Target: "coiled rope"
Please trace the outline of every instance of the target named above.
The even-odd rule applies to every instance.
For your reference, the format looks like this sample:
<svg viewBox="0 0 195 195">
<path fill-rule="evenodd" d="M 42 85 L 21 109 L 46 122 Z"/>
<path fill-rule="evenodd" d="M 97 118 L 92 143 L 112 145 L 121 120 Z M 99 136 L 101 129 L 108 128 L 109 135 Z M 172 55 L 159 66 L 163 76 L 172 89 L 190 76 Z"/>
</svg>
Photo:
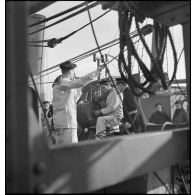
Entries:
<svg viewBox="0 0 195 195">
<path fill-rule="evenodd" d="M 118 12 L 119 18 L 120 40 L 120 52 L 118 65 L 121 76 L 129 85 L 135 95 L 139 97 L 143 95 L 144 92 L 155 95 L 153 91 L 151 91 L 151 87 L 159 78 L 165 90 L 168 88 L 163 72 L 163 65 L 164 55 L 167 43 L 167 37 L 169 38 L 173 53 L 174 63 L 174 71 L 171 79 L 168 85 L 171 85 L 176 73 L 177 69 L 177 56 L 174 44 L 169 29 L 164 25 L 154 21 L 154 37 L 156 52 L 156 57 L 150 51 L 141 33 L 137 17 L 131 13 L 133 8 L 130 9 L 128 3 L 124 1 L 120 3 Z M 131 28 L 132 20 L 135 19 L 135 24 L 140 38 L 145 49 L 147 53 L 150 58 L 152 66 L 151 70 L 149 70 L 144 62 L 140 58 L 133 44 L 131 39 L 128 34 Z M 145 82 L 141 83 L 137 81 L 133 78 L 131 67 L 131 59 L 132 55 L 137 60 L 139 67 L 142 72 Z M 126 63 L 124 58 L 123 51 L 126 45 L 128 49 L 128 63 Z"/>
</svg>

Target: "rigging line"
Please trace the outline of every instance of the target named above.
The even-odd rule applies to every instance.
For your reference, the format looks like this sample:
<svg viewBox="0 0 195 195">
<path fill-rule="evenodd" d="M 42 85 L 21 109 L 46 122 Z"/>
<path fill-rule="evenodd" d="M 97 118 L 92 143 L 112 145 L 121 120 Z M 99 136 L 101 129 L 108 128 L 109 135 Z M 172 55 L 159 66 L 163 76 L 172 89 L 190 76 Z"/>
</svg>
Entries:
<svg viewBox="0 0 195 195">
<path fill-rule="evenodd" d="M 134 59 L 132 66 L 132 71 L 135 63 L 135 56 Z M 143 46 L 142 48 L 142 54 L 140 59 L 142 60 L 143 54 Z M 145 24 L 146 26 L 148 23 L 148 19 L 147 17 Z M 138 65 L 138 72 L 140 75 L 140 69 Z M 142 29 L 144 24 L 142 22 L 141 29 Z M 140 41 L 139 41 L 137 47 L 137 51 L 138 49 L 138 48 Z"/>
<path fill-rule="evenodd" d="M 167 73 L 168 71 L 168 58 L 167 47 L 166 48 L 166 56 L 167 68 Z"/>
<path fill-rule="evenodd" d="M 89 10 L 89 8 L 87 7 L 89 7 L 86 1 L 86 6 L 88 14 L 89 17 L 92 30 L 96 44 L 101 57 L 103 59 L 103 56 L 101 52 L 99 44 L 95 35 L 95 33 L 92 22 L 91 16 Z M 104 61 L 105 60 L 103 60 L 103 61 Z"/>
<path fill-rule="evenodd" d="M 46 74 L 42 75 L 42 77 L 43 77 L 57 71 L 61 69 L 56 67 L 54 68 L 58 68 L 57 69 Z M 33 79 L 35 80 L 40 79 L 38 78 L 40 77 Z M 32 81 L 29 81 L 28 84 L 32 84 L 30 82 Z"/>
<path fill-rule="evenodd" d="M 49 47 L 46 45 L 38 45 L 28 44 L 28 46 L 37 47 Z"/>
<path fill-rule="evenodd" d="M 143 45 L 142 50 L 142 51 L 140 59 L 142 60 L 143 59 L 144 47 Z M 140 77 L 140 67 L 138 65 L 138 73 Z M 148 17 L 146 20 L 146 25 L 148 22 Z M 148 38 L 146 41 L 146 44 L 148 44 Z M 141 77 L 140 80 L 141 82 Z M 134 57 L 134 59 L 135 59 L 135 58 Z M 143 77 L 142 76 L 142 78 L 143 78 Z"/>
<path fill-rule="evenodd" d="M 176 78 L 176 74 L 175 76 L 175 80 L 178 87 L 180 91 L 185 98 L 187 98 L 187 97 L 184 93 L 179 85 L 178 80 Z M 184 50 L 184 46 L 179 56 L 177 63 L 178 64 L 182 54 Z"/>
<path fill-rule="evenodd" d="M 54 82 L 41 82 L 39 83 L 35 83 L 38 84 L 49 84 Z M 31 85 L 33 85 L 33 83 L 28 84 Z"/>
<path fill-rule="evenodd" d="M 68 38 L 81 30 L 87 26 L 90 25 L 90 22 L 88 23 L 76 30 L 72 32 L 67 35 L 57 39 L 55 38 L 54 38 L 56 43 L 60 43 L 64 40 Z M 112 10 L 107 10 L 109 11 L 105 12 L 93 20 L 93 22 L 94 22 L 105 15 Z M 28 43 L 37 43 L 48 42 L 52 40 L 53 39 L 47 39 L 49 40 L 37 41 L 31 41 Z"/>
<path fill-rule="evenodd" d="M 98 48 L 94 48 L 96 49 L 93 49 L 89 51 L 83 53 L 78 56 L 75 57 L 69 60 L 69 61 L 74 60 L 77 58 L 82 56 L 90 52 L 92 52 L 96 50 Z M 49 70 L 50 70 L 59 66 L 59 65 L 60 64 L 56 65 L 52 67 L 51 67 L 48 69 L 44 70 L 41 72 L 37 74 L 37 75 Z M 99 47 L 103 47 L 114 42 L 118 41 L 118 39 L 111 41 Z M 117 42 L 115 45 L 118 44 Z"/>
<path fill-rule="evenodd" d="M 60 68 L 57 69 L 48 73 L 44 75 L 41 76 L 43 77 L 57 71 L 58 70 L 60 70 Z M 82 60 L 92 55 L 93 55 L 93 53 L 89 55 L 84 58 L 80 59 L 76 60 L 78 61 L 73 61 L 74 63 Z M 116 57 L 113 58 L 115 59 L 113 59 L 106 63 L 108 64 L 118 57 L 117 55 Z M 40 77 L 33 79 L 35 80 L 40 79 L 38 78 Z M 29 84 L 31 81 L 28 82 L 28 83 Z M 105 49 L 107 49 L 106 47 Z M 55 68 L 57 68 L 56 66 Z M 70 60 L 69 59 L 69 61 L 70 61 Z"/>
<path fill-rule="evenodd" d="M 94 52 L 90 54 L 87 54 L 89 55 L 82 57 L 84 58 L 79 59 L 75 59 L 75 62 L 73 58 L 73 60 L 71 59 L 68 61 L 73 61 L 75 63 L 84 59 L 88 57 L 89 57 L 95 53 L 99 52 L 97 51 L 98 52 Z M 57 69 L 48 73 L 44 75 L 41 76 L 43 77 L 57 71 L 58 70 L 60 70 L 60 68 L 57 67 L 60 65 L 55 65 L 57 66 L 52 68 L 51 66 L 52 70 L 53 68 L 59 68 Z M 118 56 L 114 57 L 115 58 L 107 63 L 108 64 L 118 57 L 120 55 L 116 55 Z M 134 44 L 138 42 L 140 40 L 138 40 L 134 42 Z M 104 50 L 110 47 L 106 47 L 106 48 L 101 49 Z M 33 79 L 35 80 L 40 79 L 38 78 L 40 77 Z M 118 44 L 119 43 L 115 43 L 114 45 Z M 123 50 L 125 51 L 128 49 Z M 27 82 L 29 83 L 32 81 Z"/>
<path fill-rule="evenodd" d="M 95 41 L 98 48 L 98 50 L 102 59 L 103 59 L 103 64 L 105 65 L 103 65 L 106 69 L 108 75 L 109 75 L 111 82 L 113 85 L 113 86 L 115 89 L 121 102 L 123 102 L 119 92 L 117 89 L 115 82 L 114 82 L 109 70 L 107 67 L 107 65 L 105 64 L 103 56 L 100 49 L 94 29 L 93 24 L 91 21 L 92 21 L 89 9 L 87 10 L 89 18 L 89 19 L 91 23 L 91 26 Z M 131 118 L 128 114 L 128 111 L 125 105 L 123 105 L 124 110 L 127 114 L 130 124 L 131 123 L 132 129 L 135 133 L 135 127 L 133 122 Z M 129 130 L 126 130 L 128 134 L 130 134 Z M 86 2 L 86 6 L 88 7 L 88 5 Z"/>
<path fill-rule="evenodd" d="M 42 40 L 30 41 L 27 43 L 40 43 L 47 42 L 52 39 L 47 39 L 49 40 Z"/>
<path fill-rule="evenodd" d="M 32 26 L 38 25 L 44 22 L 48 22 L 48 21 L 56 18 L 63 15 L 75 10 L 85 5 L 85 1 L 84 3 L 82 3 L 73 7 L 70 8 L 66 10 L 52 16 L 40 21 L 27 26 L 29 28 L 30 27 L 34 27 Z M 88 2 L 90 3 L 93 1 Z"/>
<path fill-rule="evenodd" d="M 99 48 L 94 48 L 96 49 L 93 49 L 80 55 L 81 56 L 74 57 L 77 58 L 82 57 L 82 55 L 84 55 L 88 53 L 92 52 L 94 52 L 90 54 L 94 55 L 92 54 L 99 52 L 94 50 L 97 50 Z M 117 41 L 119 41 L 119 39 L 115 39 L 115 40 L 109 42 L 105 44 L 100 46 L 100 48 L 101 48 L 108 45 Z M 104 50 L 115 45 L 119 44 L 119 42 L 118 42 L 114 44 L 100 50 Z M 136 36 L 136 34 L 132 36 L 132 39 L 135 35 Z M 134 33 L 133 31 L 132 34 Z M 76 59 L 71 59 L 74 60 Z"/>
<path fill-rule="evenodd" d="M 135 62 L 135 56 L 132 64 L 132 66 L 131 70 L 132 72 Z M 138 50 L 138 47 L 140 42 L 139 40 L 137 46 L 136 50 Z M 141 27 L 142 29 L 143 26 L 143 22 Z M 146 23 L 147 25 L 147 20 Z M 127 58 L 128 60 L 128 55 Z M 127 59 L 126 62 L 127 64 Z M 139 69 L 139 66 L 138 67 Z"/>
<path fill-rule="evenodd" d="M 116 35 L 115 33 L 114 40 L 115 40 L 119 30 L 117 30 Z M 108 52 L 109 55 L 112 48 L 112 46 L 111 46 Z"/>
<path fill-rule="evenodd" d="M 82 9 L 66 17 L 59 20 L 58 21 L 51 24 L 47 26 L 36 31 L 30 32 L 32 33 L 27 34 L 27 36 L 31 35 L 46 29 L 55 25 L 64 21 L 77 15 L 87 10 L 87 8 L 86 7 Z M 90 5 L 89 5 L 88 9 L 90 9 L 100 4 L 100 2 L 96 2 L 94 3 Z"/>
<path fill-rule="evenodd" d="M 100 46 L 100 48 L 114 42 L 120 40 L 118 39 L 115 40 Z M 119 43 L 118 41 L 117 43 L 109 46 L 105 48 L 101 49 L 101 51 L 108 48 L 113 46 Z M 96 48 L 90 51 L 86 52 L 87 53 L 91 52 L 99 48 Z M 135 34 L 131 37 L 133 38 L 138 35 Z M 93 54 L 99 52 L 97 51 L 93 52 L 95 53 L 90 53 Z M 132 33 L 134 32 L 130 33 L 130 34 L 134 34 Z M 75 58 L 79 57 L 81 56 L 78 56 Z M 80 54 L 82 55 L 86 54 L 84 53 L 85 54 Z M 137 42 L 136 40 L 135 44 Z M 145 36 L 145 35 L 144 34 L 144 36 Z"/>
<path fill-rule="evenodd" d="M 57 69 L 44 75 L 41 76 L 43 77 L 54 72 L 58 70 L 60 70 L 60 68 Z M 106 63 L 108 64 L 112 62 L 112 61 L 118 57 L 117 55 L 116 57 L 113 57 L 113 59 Z M 34 80 L 40 79 L 39 78 L 39 77 L 35 79 Z M 32 83 L 27 83 L 30 84 Z M 29 82 L 31 82 L 30 80 Z M 52 83 L 53 83 L 53 82 L 52 81 Z"/>
<path fill-rule="evenodd" d="M 44 112 L 44 108 L 38 92 L 35 82 L 33 78 L 32 71 L 31 73 L 30 67 L 29 65 L 29 73 L 33 83 L 35 90 L 37 96 L 41 106 L 43 114 L 44 114 L 44 117 L 46 121 L 47 127 L 49 131 L 50 136 L 54 145 L 56 142 L 52 134 L 50 125 L 49 124 L 48 120 L 46 116 L 46 113 Z"/>
<path fill-rule="evenodd" d="M 43 66 L 43 44 L 42 42 L 41 55 L 41 63 L 40 72 L 42 70 Z M 42 82 L 42 76 L 40 74 L 40 83 Z M 45 31 L 43 31 L 43 39 L 44 37 Z M 42 89 L 40 84 L 40 93 L 41 92 L 41 88 Z M 44 25 L 45 27 L 45 22 Z"/>
<path fill-rule="evenodd" d="M 98 48 L 94 48 L 96 49 L 93 49 L 89 51 L 79 55 L 80 56 L 77 56 L 69 60 L 70 61 L 77 60 L 77 58 L 82 57 L 84 55 L 88 55 L 89 52 L 92 52 L 96 50 Z M 51 70 L 51 69 L 59 67 L 59 65 L 62 63 L 58 64 L 49 68 L 44 70 L 41 72 L 37 73 L 37 75 L 42 74 L 44 72 Z M 91 54 L 92 56 L 93 54 L 99 52 L 97 51 Z M 114 45 L 118 44 L 120 42 L 113 44 Z M 110 47 L 110 46 L 107 47 L 103 49 L 106 49 Z M 101 45 L 104 46 L 106 45 Z"/>
<path fill-rule="evenodd" d="M 90 53 L 92 54 L 88 54 L 85 56 L 77 56 L 81 58 L 79 59 L 80 58 L 76 59 L 73 59 L 73 58 L 68 61 L 71 61 L 75 63 L 84 59 L 91 56 L 92 55 L 98 52 L 97 50 L 96 52 Z M 48 71 L 54 68 L 57 68 L 59 69 L 57 69 L 48 73 L 44 75 L 41 76 L 43 77 L 58 70 L 60 70 L 59 65 L 55 65 L 56 67 L 52 67 L 46 70 Z M 110 47 L 110 46 L 106 47 L 101 50 L 104 50 Z M 40 79 L 38 78 L 40 77 L 33 79 L 35 80 Z M 116 43 L 111 46 L 113 46 L 119 43 Z M 46 71 L 42 71 L 42 73 L 44 72 Z M 29 82 L 31 82 L 30 80 Z"/>
<path fill-rule="evenodd" d="M 153 171 L 153 173 L 155 176 L 165 188 L 168 193 L 171 194 L 171 192 L 163 181 L 155 171 Z"/>
<path fill-rule="evenodd" d="M 114 44 L 113 44 L 110 48 L 107 54 L 108 55 L 109 55 Z M 117 35 L 119 31 L 118 29 L 114 37 L 114 41 L 115 40 Z M 105 70 L 105 76 L 107 74 Z M 102 50 L 103 50 L 103 49 L 102 48 Z"/>
<path fill-rule="evenodd" d="M 89 51 L 85 52 L 82 54 L 80 54 L 80 55 L 73 58 L 68 61 L 75 60 L 77 58 L 81 57 L 81 56 L 93 51 L 94 51 L 99 48 L 94 48 L 96 49 L 93 49 Z M 44 70 L 41 72 L 37 73 L 37 75 L 52 69 L 58 67 L 61 63 L 57 65 L 56 65 Z M 107 43 L 100 46 L 100 48 L 112 43 L 117 42 L 115 41 L 119 41 L 119 38 L 115 40 L 113 40 Z M 135 34 L 138 32 L 136 31 L 134 31 L 128 34 L 132 36 L 131 38 L 133 38 L 137 36 L 139 34 Z M 147 35 L 143 33 L 143 36 Z M 115 44 L 113 45 L 115 45 L 119 43 L 119 42 Z M 144 30 L 146 29 L 145 27 Z"/>
<path fill-rule="evenodd" d="M 98 52 L 99 51 L 95 51 L 92 53 L 90 53 L 84 56 L 78 56 L 73 59 L 71 59 L 72 61 L 77 62 L 90 56 Z M 101 49 L 102 52 L 104 50 L 115 45 L 119 44 L 119 42 L 118 42 L 114 44 Z M 138 42 L 136 40 L 136 42 L 134 44 Z M 104 45 L 100 46 L 100 49 L 102 46 Z M 95 50 L 98 48 L 93 49 Z M 106 45 L 105 43 L 104 47 Z M 77 61 L 74 61 L 75 60 Z"/>
<path fill-rule="evenodd" d="M 188 97 L 185 95 L 185 94 L 182 90 L 178 83 L 177 79 L 175 79 L 177 86 L 179 89 L 182 95 L 186 98 Z"/>
</svg>

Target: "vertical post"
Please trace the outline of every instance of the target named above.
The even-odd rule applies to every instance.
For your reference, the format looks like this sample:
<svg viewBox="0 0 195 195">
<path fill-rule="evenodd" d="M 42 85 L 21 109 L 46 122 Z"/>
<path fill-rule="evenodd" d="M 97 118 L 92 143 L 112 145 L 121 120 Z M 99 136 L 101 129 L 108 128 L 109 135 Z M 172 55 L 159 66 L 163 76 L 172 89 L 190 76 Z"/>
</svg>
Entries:
<svg viewBox="0 0 195 195">
<path fill-rule="evenodd" d="M 191 39 L 190 28 L 190 22 L 189 22 L 182 24 L 183 29 L 183 33 L 184 47 L 185 59 L 186 75 L 187 86 L 188 102 L 188 113 L 190 113 L 191 106 L 190 103 L 191 91 L 190 93 L 191 85 L 190 81 L 191 79 L 191 75 L 190 62 L 191 58 L 190 53 L 190 46 L 191 42 L 190 37 Z"/>
<path fill-rule="evenodd" d="M 100 64 L 100 59 L 97 59 L 97 70 L 99 68 Z M 99 73 L 98 80 L 99 82 L 100 80 L 100 75 Z"/>
<path fill-rule="evenodd" d="M 105 61 L 107 64 L 108 60 L 108 54 L 105 54 Z M 106 67 L 105 70 L 105 78 L 107 78 L 108 74 Z M 108 69 L 108 66 L 107 67 Z"/>
<path fill-rule="evenodd" d="M 6 193 L 30 193 L 30 183 L 29 148 L 28 123 L 27 100 L 27 73 L 28 69 L 27 62 L 26 31 L 26 20 L 27 16 L 26 9 L 26 1 L 13 2 L 15 1 L 6 1 L 6 35 L 6 80 Z"/>
</svg>

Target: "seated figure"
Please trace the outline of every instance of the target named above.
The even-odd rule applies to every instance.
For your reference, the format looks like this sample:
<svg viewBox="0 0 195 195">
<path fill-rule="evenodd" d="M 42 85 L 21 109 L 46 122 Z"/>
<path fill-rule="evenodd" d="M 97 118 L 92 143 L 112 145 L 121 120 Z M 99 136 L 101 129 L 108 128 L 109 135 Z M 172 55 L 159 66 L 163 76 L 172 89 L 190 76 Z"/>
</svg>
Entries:
<svg viewBox="0 0 195 195">
<path fill-rule="evenodd" d="M 123 107 L 122 103 L 123 97 L 123 92 L 127 86 L 127 84 L 122 81 L 117 80 L 117 87 L 118 93 L 113 87 L 112 89 L 110 80 L 106 79 L 100 81 L 101 89 L 109 92 L 106 100 L 106 104 L 105 107 L 99 110 L 94 111 L 94 115 L 97 117 L 96 128 L 96 134 L 103 133 L 106 135 L 106 128 L 108 127 L 112 129 L 114 127 L 119 125 L 121 120 L 123 117 Z M 120 98 L 119 96 L 120 94 Z"/>
</svg>

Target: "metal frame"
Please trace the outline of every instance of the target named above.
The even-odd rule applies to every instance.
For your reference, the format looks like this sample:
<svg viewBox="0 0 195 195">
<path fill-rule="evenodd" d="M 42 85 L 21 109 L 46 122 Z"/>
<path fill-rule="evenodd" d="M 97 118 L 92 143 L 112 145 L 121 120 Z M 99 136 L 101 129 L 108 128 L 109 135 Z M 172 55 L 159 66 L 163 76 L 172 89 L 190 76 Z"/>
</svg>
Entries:
<svg viewBox="0 0 195 195">
<path fill-rule="evenodd" d="M 43 186 L 41 193 L 78 193 L 89 192 L 111 186 L 129 179 L 138 177 L 152 172 L 153 171 L 168 167 L 179 162 L 189 159 L 190 155 L 190 145 L 189 138 L 190 132 L 188 128 L 171 131 L 150 133 L 145 133 L 128 136 L 118 136 L 98 141 L 90 140 L 92 141 L 84 141 L 78 144 L 55 146 L 48 148 L 44 143 L 41 137 L 34 139 L 34 145 L 37 146 L 33 153 L 34 153 L 36 157 L 35 161 L 38 161 L 44 164 L 44 170 L 38 175 L 33 175 L 34 179 L 38 180 L 39 185 Z"/>
</svg>

